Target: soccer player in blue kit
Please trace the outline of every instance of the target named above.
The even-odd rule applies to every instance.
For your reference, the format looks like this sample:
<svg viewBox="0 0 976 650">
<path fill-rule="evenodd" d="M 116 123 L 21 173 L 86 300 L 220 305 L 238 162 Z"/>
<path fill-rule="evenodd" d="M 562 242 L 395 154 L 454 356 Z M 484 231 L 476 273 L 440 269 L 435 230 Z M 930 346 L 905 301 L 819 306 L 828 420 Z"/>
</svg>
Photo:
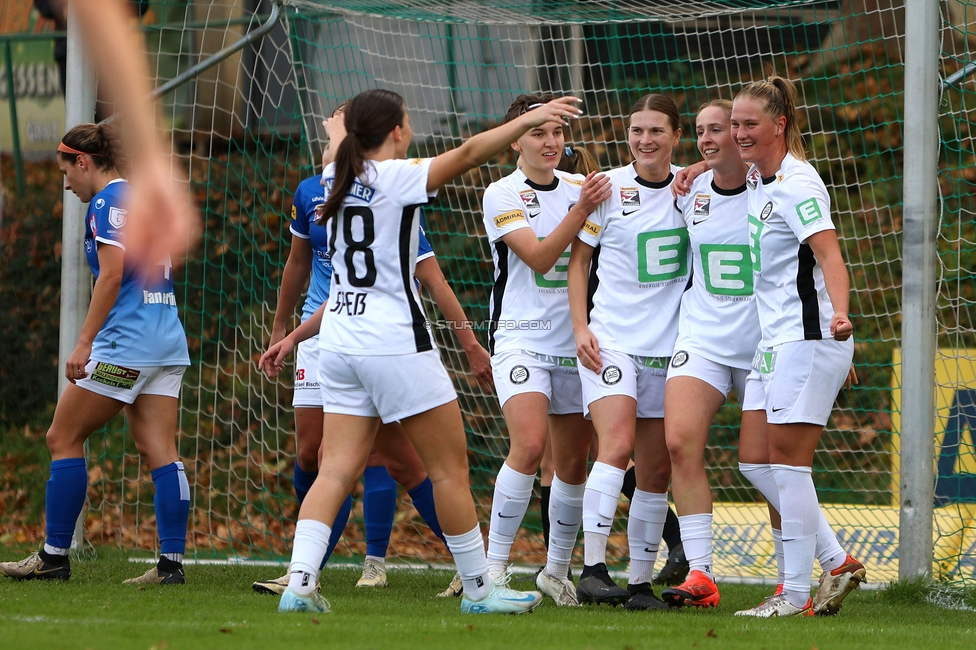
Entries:
<svg viewBox="0 0 976 650">
<path fill-rule="evenodd" d="M 153 265 L 131 259 L 125 248 L 127 182 L 122 176 L 126 166 L 118 133 L 112 125 L 81 124 L 68 131 L 58 148 L 57 162 L 65 178 L 65 187 L 87 203 L 85 251 L 95 279 L 90 306 L 76 347 L 67 360 L 65 373 L 69 383 L 60 397 L 46 439 L 53 460 L 46 488 L 46 539 L 43 549 L 18 562 L 0 563 L 0 573 L 19 580 L 44 579 L 67 580 L 71 574 L 68 554 L 75 525 L 86 498 L 88 477 L 83 447 L 87 438 L 123 409 L 142 461 L 150 468 L 155 488 L 154 502 L 161 548 L 158 564 L 141 576 L 124 582 L 138 584 L 184 584 L 183 564 L 190 499 L 189 486 L 176 449 L 179 392 L 189 359 L 185 334 L 177 310 L 171 266 L 168 257 Z"/>
</svg>

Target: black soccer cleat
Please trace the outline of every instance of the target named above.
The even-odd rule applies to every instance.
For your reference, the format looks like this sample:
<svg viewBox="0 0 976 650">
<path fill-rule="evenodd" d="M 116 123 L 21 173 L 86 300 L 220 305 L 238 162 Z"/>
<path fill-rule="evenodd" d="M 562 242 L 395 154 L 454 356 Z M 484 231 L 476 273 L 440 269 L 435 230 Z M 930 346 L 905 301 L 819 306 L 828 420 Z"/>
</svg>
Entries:
<svg viewBox="0 0 976 650">
<path fill-rule="evenodd" d="M 668 605 L 655 595 L 651 586 L 648 582 L 638 584 L 628 584 L 627 590 L 630 595 L 629 599 L 624 604 L 624 608 L 630 611 L 663 610 L 669 609 Z"/>
<path fill-rule="evenodd" d="M 631 596 L 629 592 L 616 584 L 610 576 L 605 563 L 600 563 L 592 566 L 585 566 L 576 590 L 578 602 L 583 603 L 608 604 L 615 606 L 627 602 Z"/>
<path fill-rule="evenodd" d="M 654 585 L 676 586 L 682 584 L 686 579 L 689 573 L 690 567 L 683 550 L 683 545 L 679 543 L 669 550 L 667 561 L 657 576 L 653 581 Z"/>
</svg>

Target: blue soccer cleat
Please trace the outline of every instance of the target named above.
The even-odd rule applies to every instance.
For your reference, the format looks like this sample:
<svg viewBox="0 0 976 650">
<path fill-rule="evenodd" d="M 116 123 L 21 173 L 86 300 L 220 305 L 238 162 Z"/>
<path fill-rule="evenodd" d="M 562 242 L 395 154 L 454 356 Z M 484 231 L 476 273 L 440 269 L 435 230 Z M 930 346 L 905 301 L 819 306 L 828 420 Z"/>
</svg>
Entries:
<svg viewBox="0 0 976 650">
<path fill-rule="evenodd" d="M 330 613 L 330 604 L 316 590 L 306 596 L 299 595 L 290 588 L 286 588 L 281 597 L 278 609 L 279 613 L 296 612 L 325 613 Z"/>
</svg>

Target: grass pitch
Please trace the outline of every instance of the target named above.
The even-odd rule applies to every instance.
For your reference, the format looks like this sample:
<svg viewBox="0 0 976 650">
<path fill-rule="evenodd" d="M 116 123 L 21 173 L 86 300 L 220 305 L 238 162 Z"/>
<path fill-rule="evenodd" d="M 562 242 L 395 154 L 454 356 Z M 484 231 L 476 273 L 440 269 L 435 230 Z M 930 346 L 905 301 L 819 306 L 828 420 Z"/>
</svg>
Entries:
<svg viewBox="0 0 976 650">
<path fill-rule="evenodd" d="M 279 567 L 187 565 L 187 586 L 139 587 L 120 584 L 123 579 L 141 574 L 149 565 L 129 562 L 121 551 L 101 548 L 97 561 L 75 562 L 69 583 L 0 581 L 0 647 L 11 650 L 43 648 L 176 649 L 185 648 L 422 648 L 579 649 L 700 648 L 795 648 L 825 650 L 834 648 L 935 649 L 972 648 L 976 637 L 976 614 L 973 609 L 952 610 L 927 603 L 924 588 L 852 593 L 838 617 L 759 620 L 732 617 L 734 611 L 754 605 L 767 593 L 769 587 L 722 584 L 722 605 L 716 610 L 633 613 L 611 607 L 558 608 L 547 599 L 534 613 L 517 617 L 461 615 L 458 600 L 433 597 L 452 578 L 450 572 L 390 570 L 388 589 L 356 589 L 357 569 L 327 569 L 323 574 L 323 594 L 333 603 L 331 615 L 277 614 L 277 598 L 251 593 L 250 582 L 280 575 Z M 515 588 L 531 588 L 528 576 L 512 578 Z M 964 593 L 960 606 L 973 595 Z"/>
</svg>

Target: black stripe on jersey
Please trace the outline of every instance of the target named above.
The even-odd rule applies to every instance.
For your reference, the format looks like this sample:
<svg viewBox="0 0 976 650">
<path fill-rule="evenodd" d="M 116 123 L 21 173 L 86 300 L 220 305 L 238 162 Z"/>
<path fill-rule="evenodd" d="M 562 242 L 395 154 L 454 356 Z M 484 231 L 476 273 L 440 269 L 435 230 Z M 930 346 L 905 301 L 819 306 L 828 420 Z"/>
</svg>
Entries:
<svg viewBox="0 0 976 650">
<path fill-rule="evenodd" d="M 416 211 L 420 208 L 420 204 L 404 206 L 401 216 L 398 247 L 401 276 L 406 297 L 410 311 L 415 342 L 417 353 L 432 350 L 433 346 L 430 332 L 427 328 L 424 313 L 419 304 L 414 300 L 413 285 L 414 279 L 410 269 L 412 257 L 416 258 L 416 249 L 411 250 L 411 239 L 416 226 Z"/>
<path fill-rule="evenodd" d="M 553 182 L 549 184 L 543 184 L 537 183 L 532 181 L 527 178 L 525 180 L 525 184 L 534 189 L 538 191 L 550 191 L 554 190 L 558 187 L 559 183 L 559 178 L 560 177 L 556 176 Z"/>
<path fill-rule="evenodd" d="M 509 273 L 509 248 L 500 238 L 494 244 L 498 261 L 497 273 L 491 295 L 492 302 L 488 336 L 489 340 L 489 354 L 494 355 L 495 333 L 497 329 L 497 324 L 500 319 L 503 300 Z"/>
<path fill-rule="evenodd" d="M 725 196 L 735 196 L 744 192 L 747 190 L 747 186 L 745 182 L 739 187 L 732 189 L 724 189 L 717 186 L 713 178 L 711 182 L 711 189 L 718 194 Z"/>
<path fill-rule="evenodd" d="M 653 182 L 645 180 L 638 175 L 635 176 L 634 180 L 639 184 L 649 189 L 662 189 L 668 187 L 674 179 L 674 174 L 669 172 L 667 179 L 661 182 Z"/>
<path fill-rule="evenodd" d="M 597 273 L 599 262 L 599 258 L 601 250 L 601 245 L 597 245 L 594 249 L 589 273 L 587 297 L 587 323 L 590 323 L 590 317 L 593 307 L 594 296 L 599 286 L 599 279 Z"/>
<path fill-rule="evenodd" d="M 818 340 L 822 339 L 820 324 L 819 302 L 813 274 L 816 262 L 813 252 L 808 244 L 800 244 L 798 251 L 798 267 L 796 283 L 798 296 L 801 302 L 804 340 Z"/>
</svg>

